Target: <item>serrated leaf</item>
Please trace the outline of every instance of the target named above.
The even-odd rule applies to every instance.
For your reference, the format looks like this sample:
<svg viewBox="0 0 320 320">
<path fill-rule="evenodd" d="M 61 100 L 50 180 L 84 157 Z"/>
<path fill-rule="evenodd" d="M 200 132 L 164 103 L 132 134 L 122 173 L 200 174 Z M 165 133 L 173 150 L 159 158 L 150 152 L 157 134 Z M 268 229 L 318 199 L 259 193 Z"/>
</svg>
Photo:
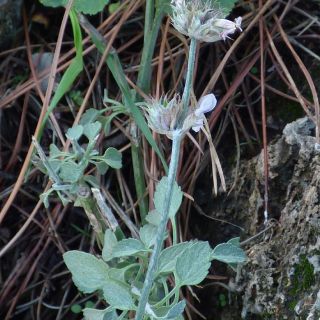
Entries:
<svg viewBox="0 0 320 320">
<path fill-rule="evenodd" d="M 218 260 L 229 264 L 236 263 L 244 263 L 246 260 L 246 255 L 244 251 L 240 248 L 230 243 L 223 243 L 218 245 L 213 249 L 212 254 L 212 259 Z"/>
<path fill-rule="evenodd" d="M 149 248 L 155 244 L 157 228 L 154 225 L 150 224 L 146 224 L 141 228 L 139 233 L 141 241 L 144 243 L 147 248 Z"/>
<path fill-rule="evenodd" d="M 111 167 L 116 169 L 120 169 L 122 166 L 122 154 L 116 149 L 112 147 L 109 147 L 105 152 L 103 157 L 103 161 Z"/>
<path fill-rule="evenodd" d="M 177 259 L 175 272 L 176 276 L 177 285 L 181 286 L 186 285 L 196 285 L 203 281 L 206 276 L 207 276 L 210 265 L 211 255 L 212 251 L 208 243 L 208 242 L 198 241 L 194 242 L 192 246 L 188 247 L 182 252 Z"/>
<path fill-rule="evenodd" d="M 66 252 L 63 256 L 64 261 L 70 271 L 72 275 L 72 279 L 79 290 L 85 293 L 91 293 L 97 290 L 102 289 L 104 285 L 108 279 L 108 272 L 109 268 L 105 262 L 95 257 L 94 255 L 79 251 L 74 250 Z"/>
<path fill-rule="evenodd" d="M 76 182 L 82 177 L 83 173 L 83 167 L 76 163 L 72 161 L 67 161 L 69 162 L 63 162 L 61 165 L 61 166 L 59 174 L 60 178 L 65 182 L 70 183 L 74 183 Z"/>
<path fill-rule="evenodd" d="M 96 0 L 92 1 L 82 0 L 74 0 L 73 7 L 79 12 L 92 15 L 97 13 L 103 10 L 105 6 L 109 3 L 109 0 Z M 40 1 L 43 5 L 53 7 L 66 6 L 68 0 L 40 0 Z"/>
<path fill-rule="evenodd" d="M 109 307 L 103 310 L 99 310 L 90 308 L 85 308 L 83 311 L 84 319 L 87 320 L 116 320 L 117 318 L 117 314 L 115 310 L 112 309 L 114 308 Z"/>
<path fill-rule="evenodd" d="M 85 125 L 89 123 L 95 122 L 98 117 L 100 114 L 101 113 L 97 110 L 93 108 L 89 108 L 91 109 L 87 109 L 85 113 L 82 116 L 80 122 L 81 125 Z"/>
<path fill-rule="evenodd" d="M 146 221 L 155 226 L 158 226 L 159 225 L 161 220 L 161 216 L 159 212 L 155 210 L 153 210 L 149 212 L 146 217 Z"/>
<path fill-rule="evenodd" d="M 115 246 L 118 242 L 116 237 L 114 233 L 109 229 L 108 228 L 105 232 L 104 237 L 104 243 L 102 253 L 102 257 L 104 261 L 109 261 L 113 258 L 112 253 L 113 255 L 113 250 Z"/>
<path fill-rule="evenodd" d="M 164 205 L 166 200 L 165 198 L 168 187 L 168 177 L 163 177 L 160 181 L 156 187 L 156 190 L 154 196 L 154 201 L 155 207 L 158 212 L 162 214 Z M 182 194 L 181 189 L 175 181 L 174 184 L 171 197 L 171 201 L 169 211 L 169 217 L 173 219 L 180 206 L 181 205 L 183 193 Z"/>
<path fill-rule="evenodd" d="M 90 140 L 88 141 L 92 141 L 98 136 L 101 129 L 101 123 L 97 121 L 92 123 L 87 123 L 83 128 L 83 134 Z"/>
<path fill-rule="evenodd" d="M 82 136 L 84 128 L 82 125 L 77 125 L 73 127 L 68 129 L 66 135 L 68 139 L 73 140 L 77 140 Z"/>
<path fill-rule="evenodd" d="M 119 241 L 112 249 L 112 256 L 113 258 L 118 257 L 124 257 L 134 255 L 138 254 L 136 253 L 147 251 L 147 249 L 144 244 L 140 241 L 136 239 L 130 238 Z"/>
<path fill-rule="evenodd" d="M 110 279 L 109 278 L 108 283 L 104 285 L 103 290 L 103 295 L 105 299 L 113 308 L 121 310 L 131 310 L 135 308 L 133 299 L 132 298 L 129 288 L 128 288 L 123 284 L 114 280 Z"/>
<path fill-rule="evenodd" d="M 193 245 L 194 242 L 184 242 L 172 246 L 167 248 L 162 251 L 159 257 L 158 270 L 158 274 L 164 273 L 168 273 L 173 272 L 176 268 L 176 266 L 177 258 L 182 254 L 185 249 Z"/>
<path fill-rule="evenodd" d="M 151 308 L 151 311 L 149 308 L 149 313 L 152 317 L 152 319 L 164 319 L 168 320 L 171 319 L 175 319 L 180 316 L 183 312 L 185 308 L 186 304 L 185 300 L 182 300 L 173 306 L 167 307 Z"/>
</svg>

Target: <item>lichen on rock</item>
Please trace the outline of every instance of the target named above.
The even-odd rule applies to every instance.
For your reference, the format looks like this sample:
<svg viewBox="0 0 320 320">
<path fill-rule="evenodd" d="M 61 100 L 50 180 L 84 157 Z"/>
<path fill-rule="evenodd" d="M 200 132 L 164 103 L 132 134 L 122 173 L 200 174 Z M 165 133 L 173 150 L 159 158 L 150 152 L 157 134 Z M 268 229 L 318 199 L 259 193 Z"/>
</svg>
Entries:
<svg viewBox="0 0 320 320">
<path fill-rule="evenodd" d="M 277 198 L 277 204 L 273 206 L 272 215 L 277 219 L 276 226 L 268 229 L 261 238 L 256 238 L 250 243 L 247 250 L 249 261 L 241 270 L 237 277 L 230 285 L 237 290 L 242 293 L 243 301 L 242 317 L 246 318 L 249 314 L 263 315 L 267 319 L 319 319 L 320 315 L 316 307 L 317 296 L 320 286 L 320 154 L 315 151 L 314 124 L 306 118 L 302 118 L 286 126 L 280 139 L 276 140 L 268 146 L 270 173 L 270 204 Z M 263 227 L 258 216 L 260 212 L 253 205 L 261 201 L 259 185 L 258 181 L 263 181 L 263 159 L 262 154 L 248 162 L 240 171 L 240 176 L 243 180 L 241 185 L 249 184 L 243 174 L 249 168 L 255 168 L 255 177 L 249 198 L 249 213 L 245 217 L 250 220 L 246 222 L 248 234 L 253 235 Z M 242 192 L 241 188 L 236 191 Z"/>
<path fill-rule="evenodd" d="M 267 225 L 264 224 L 264 208 L 263 204 L 264 190 L 263 152 L 250 160 L 242 161 L 238 169 L 234 169 L 230 172 L 226 171 L 226 180 L 229 190 L 234 186 L 226 198 L 222 193 L 204 209 L 211 212 L 212 216 L 229 221 L 243 228 L 244 232 L 243 237 L 249 260 L 229 283 L 230 289 L 238 292 L 241 297 L 242 318 L 249 319 L 301 319 L 316 320 L 320 319 L 320 300 L 317 296 L 320 288 L 320 153 L 315 150 L 315 125 L 306 117 L 292 122 L 285 127 L 281 136 L 273 140 L 268 146 L 269 174 L 269 220 Z M 212 241 L 218 243 L 230 237 L 238 235 L 239 231 L 230 226 L 216 224 L 214 234 L 210 234 Z M 229 306 L 220 319 L 226 319 L 234 311 L 233 306 Z M 208 237 L 206 229 L 202 228 L 201 233 Z M 234 307 L 239 309 L 239 304 L 235 303 Z"/>
</svg>

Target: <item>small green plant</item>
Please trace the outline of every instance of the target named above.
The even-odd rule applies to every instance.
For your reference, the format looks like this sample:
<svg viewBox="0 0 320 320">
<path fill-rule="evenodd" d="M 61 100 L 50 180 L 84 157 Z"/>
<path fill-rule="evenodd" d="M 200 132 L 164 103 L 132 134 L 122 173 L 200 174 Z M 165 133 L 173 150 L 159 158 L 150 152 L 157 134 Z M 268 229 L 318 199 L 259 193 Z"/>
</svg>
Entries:
<svg viewBox="0 0 320 320">
<path fill-rule="evenodd" d="M 196 132 L 203 131 L 212 146 L 209 129 L 205 129 L 206 120 L 204 114 L 214 109 L 217 101 L 212 93 L 201 98 L 196 104 L 192 103 L 194 66 L 197 46 L 200 41 L 213 42 L 226 39 L 238 29 L 241 30 L 241 17 L 233 22 L 225 19 L 226 12 L 233 6 L 234 0 L 225 1 L 225 6 L 209 0 L 176 0 L 171 3 L 167 0 L 146 2 L 146 16 L 145 39 L 137 85 L 143 90 L 148 91 L 151 74 L 151 64 L 152 54 L 162 17 L 169 7 L 175 28 L 191 39 L 189 51 L 186 81 L 182 96 L 176 92 L 171 100 L 166 96 L 159 99 L 151 98 L 145 101 L 130 89 L 118 57 L 112 47 L 106 62 L 119 86 L 123 96 L 123 105 L 107 98 L 106 103 L 111 103 L 112 116 L 107 117 L 103 116 L 105 110 L 89 109 L 82 117 L 80 123 L 69 129 L 66 134 L 72 145 L 72 151 L 62 151 L 52 143 L 48 158 L 36 140 L 34 142 L 40 159 L 38 163 L 48 175 L 53 184 L 42 196 L 45 205 L 49 205 L 48 196 L 55 192 L 64 204 L 71 201 L 83 207 L 91 223 L 98 235 L 98 242 L 102 249 L 101 257 L 75 250 L 66 252 L 63 257 L 75 284 L 82 293 L 97 293 L 106 304 L 106 308 L 102 310 L 87 307 L 82 311 L 86 320 L 145 319 L 182 319 L 186 301 L 180 299 L 180 289 L 185 286 L 197 285 L 206 279 L 212 260 L 218 260 L 228 264 L 233 269 L 246 261 L 246 256 L 239 244 L 239 239 L 235 238 L 211 248 L 208 242 L 195 240 L 179 243 L 176 221 L 176 216 L 184 195 L 176 182 L 176 176 L 181 142 L 190 129 Z M 99 174 L 104 174 L 109 166 L 116 169 L 121 167 L 121 155 L 115 148 L 109 148 L 101 155 L 95 148 L 97 140 L 102 131 L 107 132 L 112 118 L 119 113 L 129 113 L 166 166 L 162 156 L 153 138 L 139 107 L 144 107 L 144 114 L 150 128 L 157 133 L 167 135 L 172 141 L 171 161 L 167 175 L 159 181 L 153 198 L 154 210 L 144 215 L 145 206 L 140 206 L 142 224 L 139 228 L 127 222 L 133 236 L 127 239 L 112 215 L 107 226 L 99 216 L 99 212 L 104 211 L 106 205 L 99 191 L 99 185 L 94 176 L 86 174 L 88 168 L 94 166 Z M 103 38 L 80 13 L 93 14 L 102 9 L 109 1 L 101 0 L 90 4 L 75 0 L 70 16 L 74 30 L 75 44 L 77 52 L 74 62 L 75 70 L 67 70 L 60 84 L 60 92 L 51 103 L 51 111 L 82 69 L 83 64 L 80 25 L 85 27 L 100 52 L 106 49 Z M 172 226 L 173 245 L 163 249 L 163 242 L 168 237 L 167 226 L 169 219 Z M 41 0 L 44 4 L 52 6 L 66 5 L 66 0 L 57 1 Z M 137 186 L 137 196 L 143 196 L 145 190 Z M 132 158 L 136 160 L 138 150 L 133 147 Z M 79 305 L 73 311 L 79 312 Z"/>
<path fill-rule="evenodd" d="M 50 150 L 48 158 L 42 149 L 35 139 L 33 140 L 40 158 L 34 158 L 34 162 L 47 174 L 53 183 L 50 189 L 42 194 L 41 197 L 46 207 L 49 206 L 48 198 L 54 191 L 58 196 L 64 205 L 70 202 L 74 202 L 85 186 L 94 187 L 98 187 L 99 184 L 94 175 L 86 175 L 85 172 L 90 165 L 95 166 L 99 174 L 105 174 L 109 167 L 117 169 L 121 168 L 122 164 L 122 155 L 116 149 L 111 147 L 106 149 L 103 155 L 99 154 L 95 147 L 98 138 L 103 128 L 107 132 L 111 119 L 119 112 L 123 112 L 123 108 L 119 103 L 113 110 L 113 115 L 107 118 L 101 115 L 106 111 L 104 110 L 88 109 L 81 119 L 80 124 L 69 129 L 66 134 L 67 138 L 72 142 L 72 149 L 69 151 L 62 151 L 54 144 L 50 144 Z M 85 140 L 85 143 L 80 143 L 81 140 Z"/>
</svg>

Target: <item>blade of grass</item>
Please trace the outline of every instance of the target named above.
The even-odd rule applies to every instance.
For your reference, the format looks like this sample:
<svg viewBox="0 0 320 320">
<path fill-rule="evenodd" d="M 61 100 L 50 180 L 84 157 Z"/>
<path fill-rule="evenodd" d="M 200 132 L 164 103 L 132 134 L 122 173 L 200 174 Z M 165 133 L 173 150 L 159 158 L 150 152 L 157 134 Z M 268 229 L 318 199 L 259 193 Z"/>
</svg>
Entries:
<svg viewBox="0 0 320 320">
<path fill-rule="evenodd" d="M 48 109 L 45 115 L 41 125 L 39 136 L 39 140 L 40 140 L 46 123 L 49 116 L 56 106 L 61 99 L 70 88 L 79 74 L 83 71 L 83 56 L 82 37 L 80 25 L 78 20 L 77 15 L 72 8 L 69 15 L 71 22 L 73 31 L 74 43 L 76 51 L 76 55 L 67 69 L 64 74 L 51 101 Z"/>
</svg>

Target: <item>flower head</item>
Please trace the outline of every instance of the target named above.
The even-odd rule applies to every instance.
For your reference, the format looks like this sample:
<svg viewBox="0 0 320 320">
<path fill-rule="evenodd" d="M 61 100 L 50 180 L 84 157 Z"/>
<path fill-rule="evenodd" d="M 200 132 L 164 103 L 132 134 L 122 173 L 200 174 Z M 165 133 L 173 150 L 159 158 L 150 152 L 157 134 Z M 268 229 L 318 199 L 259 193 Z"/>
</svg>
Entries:
<svg viewBox="0 0 320 320">
<path fill-rule="evenodd" d="M 221 40 L 226 40 L 230 34 L 233 34 L 237 29 L 241 31 L 241 24 L 242 18 L 240 17 L 236 18 L 234 22 L 225 19 L 225 12 L 218 7 L 213 5 L 211 0 L 171 0 L 173 13 L 172 16 L 173 25 L 180 33 L 204 42 L 213 42 Z"/>
<path fill-rule="evenodd" d="M 182 111 L 182 104 L 180 96 L 177 93 L 170 101 L 166 96 L 162 97 L 158 100 L 151 98 L 145 110 L 145 114 L 148 122 L 149 127 L 156 132 L 161 134 L 165 134 L 170 137 L 172 131 L 176 130 L 178 118 Z"/>
<path fill-rule="evenodd" d="M 203 125 L 204 114 L 214 109 L 216 105 L 217 101 L 212 93 L 201 98 L 194 109 L 190 107 L 187 116 L 182 123 L 181 127 L 178 127 L 179 119 L 183 113 L 182 102 L 179 95 L 175 95 L 172 100 L 168 100 L 166 96 L 158 100 L 152 99 L 145 110 L 145 114 L 150 128 L 156 132 L 161 134 L 165 134 L 171 139 L 173 131 L 178 130 L 185 134 L 191 127 L 194 132 L 199 132 Z"/>
</svg>

